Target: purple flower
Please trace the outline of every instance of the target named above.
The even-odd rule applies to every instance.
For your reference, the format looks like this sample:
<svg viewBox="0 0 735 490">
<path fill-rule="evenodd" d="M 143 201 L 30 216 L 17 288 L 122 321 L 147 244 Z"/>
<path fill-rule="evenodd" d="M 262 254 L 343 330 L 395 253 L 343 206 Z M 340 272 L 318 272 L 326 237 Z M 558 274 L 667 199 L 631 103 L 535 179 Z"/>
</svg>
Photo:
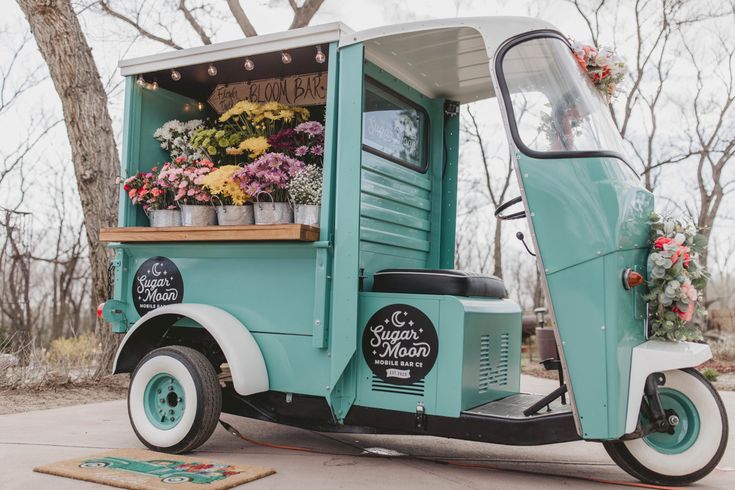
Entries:
<svg viewBox="0 0 735 490">
<path fill-rule="evenodd" d="M 294 152 L 296 156 L 302 156 L 306 155 L 309 150 L 309 147 L 304 145 L 302 146 L 300 146 L 295 149 Z"/>
<path fill-rule="evenodd" d="M 310 121 L 299 124 L 294 130 L 298 133 L 303 133 L 307 134 L 311 137 L 316 136 L 320 136 L 324 134 L 324 128 L 322 124 L 316 121 Z"/>
<path fill-rule="evenodd" d="M 311 153 L 314 155 L 320 156 L 323 155 L 324 151 L 324 149 L 322 145 L 316 145 L 311 148 Z"/>
</svg>

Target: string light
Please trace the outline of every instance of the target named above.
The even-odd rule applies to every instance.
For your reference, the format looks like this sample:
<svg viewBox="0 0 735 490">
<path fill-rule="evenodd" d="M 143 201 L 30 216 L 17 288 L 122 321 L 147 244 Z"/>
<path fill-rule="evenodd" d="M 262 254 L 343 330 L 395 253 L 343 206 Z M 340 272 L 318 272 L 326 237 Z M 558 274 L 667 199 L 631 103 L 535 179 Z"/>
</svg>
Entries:
<svg viewBox="0 0 735 490">
<path fill-rule="evenodd" d="M 146 84 L 146 83 L 142 75 L 139 75 L 136 82 L 140 87 L 144 87 Z"/>
<path fill-rule="evenodd" d="M 197 109 L 200 111 L 204 110 L 204 103 L 200 101 L 198 101 L 196 105 L 197 105 Z"/>
<path fill-rule="evenodd" d="M 177 81 L 179 81 L 181 78 L 181 73 L 175 69 L 172 69 L 171 72 L 171 76 L 172 80 Z"/>
<path fill-rule="evenodd" d="M 254 63 L 250 58 L 246 58 L 244 64 L 244 66 L 245 70 L 250 71 L 251 71 L 255 68 L 255 64 Z"/>
<path fill-rule="evenodd" d="M 155 79 L 150 85 L 150 90 L 157 90 L 159 86 L 157 81 Z"/>
<path fill-rule="evenodd" d="M 208 74 L 213 77 L 217 75 L 217 69 L 215 65 L 210 63 L 208 68 L 207 71 Z"/>
<path fill-rule="evenodd" d="M 326 60 L 326 56 L 323 52 L 320 45 L 316 47 L 317 52 L 315 56 L 315 61 L 320 64 L 323 64 Z"/>
<path fill-rule="evenodd" d="M 292 60 L 292 59 L 291 55 L 287 52 L 286 51 L 282 51 L 281 54 L 281 60 L 283 64 L 290 64 Z"/>
</svg>

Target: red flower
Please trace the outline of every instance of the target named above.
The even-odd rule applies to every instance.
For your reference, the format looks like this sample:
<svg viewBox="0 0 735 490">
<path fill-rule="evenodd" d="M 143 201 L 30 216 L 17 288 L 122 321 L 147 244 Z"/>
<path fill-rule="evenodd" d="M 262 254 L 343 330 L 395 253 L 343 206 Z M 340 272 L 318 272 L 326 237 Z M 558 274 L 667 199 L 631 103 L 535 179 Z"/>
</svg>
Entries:
<svg viewBox="0 0 735 490">
<path fill-rule="evenodd" d="M 673 253 L 671 257 L 672 263 L 675 263 L 679 258 L 683 256 L 684 267 L 688 267 L 690 263 L 691 259 L 688 247 L 682 245 Z"/>
<path fill-rule="evenodd" d="M 687 311 L 682 311 L 676 306 L 672 306 L 672 311 L 676 313 L 683 321 L 688 322 L 692 320 L 695 310 L 696 306 L 695 302 L 690 301 L 686 310 Z"/>
<path fill-rule="evenodd" d="M 654 244 L 655 248 L 659 250 L 663 250 L 664 246 L 674 241 L 670 238 L 666 237 L 660 237 L 655 240 Z"/>
</svg>

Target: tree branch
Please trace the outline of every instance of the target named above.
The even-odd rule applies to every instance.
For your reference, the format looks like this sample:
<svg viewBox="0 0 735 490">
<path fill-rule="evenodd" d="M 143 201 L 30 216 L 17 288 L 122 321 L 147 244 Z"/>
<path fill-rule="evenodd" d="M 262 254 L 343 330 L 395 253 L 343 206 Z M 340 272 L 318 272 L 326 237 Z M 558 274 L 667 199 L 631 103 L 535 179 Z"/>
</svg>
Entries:
<svg viewBox="0 0 735 490">
<path fill-rule="evenodd" d="M 109 15 L 119 20 L 120 20 L 136 29 L 141 36 L 163 44 L 175 49 L 184 49 L 170 38 L 163 38 L 147 30 L 140 25 L 138 18 L 132 19 L 121 13 L 111 8 L 106 0 L 100 0 L 99 4 L 102 10 Z"/>
<path fill-rule="evenodd" d="M 180 0 L 178 8 L 183 14 L 185 18 L 190 25 L 199 36 L 203 43 L 203 44 L 208 45 L 212 43 L 211 38 L 207 34 L 202 26 L 197 20 L 194 16 L 190 9 L 187 8 L 185 0 Z"/>
<path fill-rule="evenodd" d="M 258 35 L 256 30 L 250 21 L 239 2 L 239 0 L 227 0 L 227 3 L 232 14 L 246 37 L 250 37 Z"/>
<path fill-rule="evenodd" d="M 294 12 L 294 16 L 289 29 L 294 29 L 304 27 L 308 25 L 317 11 L 319 10 L 324 0 L 305 0 L 301 7 L 298 6 L 295 0 L 289 0 L 289 4 Z"/>
</svg>

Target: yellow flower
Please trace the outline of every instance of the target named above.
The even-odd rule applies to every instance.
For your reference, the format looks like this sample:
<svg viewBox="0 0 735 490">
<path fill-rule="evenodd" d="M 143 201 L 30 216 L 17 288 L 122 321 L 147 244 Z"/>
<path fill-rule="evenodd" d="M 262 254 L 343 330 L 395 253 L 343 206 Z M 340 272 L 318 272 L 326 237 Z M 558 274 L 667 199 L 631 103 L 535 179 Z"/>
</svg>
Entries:
<svg viewBox="0 0 735 490">
<path fill-rule="evenodd" d="M 230 155 L 240 155 L 249 150 L 249 158 L 255 158 L 266 152 L 270 147 L 265 137 L 261 136 L 256 136 L 244 140 L 236 147 L 227 148 L 226 153 Z"/>
<path fill-rule="evenodd" d="M 242 205 L 246 203 L 250 200 L 251 196 L 247 195 L 233 179 L 233 174 L 243 168 L 237 165 L 227 165 L 215 169 L 211 172 L 203 176 L 201 180 L 201 185 L 209 191 L 214 196 L 222 200 L 229 199 L 235 205 Z"/>
<path fill-rule="evenodd" d="M 252 102 L 248 100 L 243 100 L 238 102 L 234 105 L 227 111 L 220 116 L 219 121 L 224 122 L 230 119 L 231 117 L 245 113 L 250 114 L 258 110 L 259 104 Z"/>
</svg>

